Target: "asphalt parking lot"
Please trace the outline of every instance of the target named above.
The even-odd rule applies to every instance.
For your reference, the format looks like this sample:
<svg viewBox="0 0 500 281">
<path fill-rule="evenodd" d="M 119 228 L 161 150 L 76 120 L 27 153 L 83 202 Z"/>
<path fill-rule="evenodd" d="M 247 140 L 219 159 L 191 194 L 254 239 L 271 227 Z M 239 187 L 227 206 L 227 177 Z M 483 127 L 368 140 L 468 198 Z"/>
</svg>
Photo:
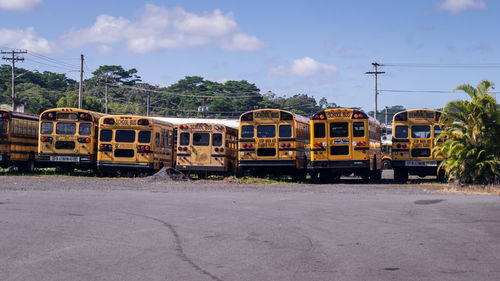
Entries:
<svg viewBox="0 0 500 281">
<path fill-rule="evenodd" d="M 141 179 L 117 179 L 74 177 L 35 177 L 1 176 L 0 184 L 0 280 L 497 280 L 500 275 L 500 196 L 447 194 L 437 193 L 434 185 L 425 181 L 413 185 L 365 184 L 346 180 L 336 185 L 291 184 L 275 185 L 244 185 L 228 182 L 148 182 Z"/>
</svg>

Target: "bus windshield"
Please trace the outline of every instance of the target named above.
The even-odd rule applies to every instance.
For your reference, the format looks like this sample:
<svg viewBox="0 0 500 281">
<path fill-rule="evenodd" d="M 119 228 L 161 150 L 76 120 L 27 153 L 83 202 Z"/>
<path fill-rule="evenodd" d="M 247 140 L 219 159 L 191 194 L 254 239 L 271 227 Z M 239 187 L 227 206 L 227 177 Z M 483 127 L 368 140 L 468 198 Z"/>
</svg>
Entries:
<svg viewBox="0 0 500 281">
<path fill-rule="evenodd" d="M 76 132 L 76 123 L 72 122 L 58 122 L 56 126 L 56 134 L 67 135 L 74 135 Z"/>
</svg>

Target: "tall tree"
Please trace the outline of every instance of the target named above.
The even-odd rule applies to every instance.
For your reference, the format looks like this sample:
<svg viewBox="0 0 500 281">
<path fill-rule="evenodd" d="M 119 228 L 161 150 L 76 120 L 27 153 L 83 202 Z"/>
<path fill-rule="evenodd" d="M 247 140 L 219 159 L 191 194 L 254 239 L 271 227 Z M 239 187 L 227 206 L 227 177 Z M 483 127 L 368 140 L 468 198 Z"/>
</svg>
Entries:
<svg viewBox="0 0 500 281">
<path fill-rule="evenodd" d="M 438 140 L 445 140 L 435 149 L 445 158 L 440 167 L 444 170 L 449 181 L 457 181 L 461 183 L 490 183 L 500 179 L 500 115 L 494 96 L 487 91 L 493 88 L 493 83 L 483 79 L 476 88 L 466 84 L 461 85 L 454 89 L 463 91 L 470 97 L 470 101 L 464 100 L 449 102 L 443 110 L 442 120 L 446 120 L 447 125 Z"/>
</svg>

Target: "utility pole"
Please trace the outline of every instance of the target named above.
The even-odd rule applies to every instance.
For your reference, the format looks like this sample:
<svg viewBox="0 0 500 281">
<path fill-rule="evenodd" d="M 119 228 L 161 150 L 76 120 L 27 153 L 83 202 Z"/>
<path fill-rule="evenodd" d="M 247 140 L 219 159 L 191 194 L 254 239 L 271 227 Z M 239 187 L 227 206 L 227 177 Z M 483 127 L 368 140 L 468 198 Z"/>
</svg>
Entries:
<svg viewBox="0 0 500 281">
<path fill-rule="evenodd" d="M 151 92 L 147 91 L 147 114 L 146 114 L 149 118 L 150 114 L 150 93 Z"/>
<path fill-rule="evenodd" d="M 108 114 L 108 74 L 106 74 L 105 83 L 105 113 Z"/>
<path fill-rule="evenodd" d="M 83 72 L 84 56 L 85 55 L 81 54 L 80 75 L 79 92 L 78 108 L 81 109 L 83 104 L 82 91 L 83 93 Z"/>
<path fill-rule="evenodd" d="M 374 113 L 374 119 L 377 119 L 377 97 L 378 93 L 377 84 L 377 78 L 378 74 L 384 74 L 385 72 L 378 71 L 377 68 L 378 66 L 382 66 L 383 65 L 376 62 L 371 63 L 374 67 L 374 71 L 370 71 L 365 73 L 366 74 L 374 74 L 374 78 L 375 97 L 374 102 L 375 100 Z"/>
<path fill-rule="evenodd" d="M 11 83 L 12 101 L 12 111 L 16 111 L 16 107 L 15 100 L 16 99 L 15 92 L 15 62 L 18 61 L 24 61 L 23 57 L 16 56 L 16 54 L 24 54 L 28 52 L 25 50 L 13 50 L 11 51 L 1 51 L 0 53 L 3 54 L 11 54 L 11 57 L 7 57 L 3 56 L 2 59 L 9 61 L 9 59 L 12 63 L 12 79 Z"/>
<path fill-rule="evenodd" d="M 387 134 L 388 118 L 388 106 L 385 106 L 385 135 L 387 138 Z"/>
</svg>

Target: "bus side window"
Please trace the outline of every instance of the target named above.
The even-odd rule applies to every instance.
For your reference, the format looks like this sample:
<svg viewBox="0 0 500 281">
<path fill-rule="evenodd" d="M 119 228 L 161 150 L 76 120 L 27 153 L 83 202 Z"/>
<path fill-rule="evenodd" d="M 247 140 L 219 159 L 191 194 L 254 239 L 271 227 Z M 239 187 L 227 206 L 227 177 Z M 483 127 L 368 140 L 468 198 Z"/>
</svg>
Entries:
<svg viewBox="0 0 500 281">
<path fill-rule="evenodd" d="M 167 144 L 170 149 L 172 147 L 173 139 L 173 133 L 170 129 L 168 132 L 168 142 Z"/>
<path fill-rule="evenodd" d="M 159 146 L 160 144 L 160 133 L 158 132 L 156 132 L 155 137 L 155 142 L 156 146 Z"/>
</svg>

